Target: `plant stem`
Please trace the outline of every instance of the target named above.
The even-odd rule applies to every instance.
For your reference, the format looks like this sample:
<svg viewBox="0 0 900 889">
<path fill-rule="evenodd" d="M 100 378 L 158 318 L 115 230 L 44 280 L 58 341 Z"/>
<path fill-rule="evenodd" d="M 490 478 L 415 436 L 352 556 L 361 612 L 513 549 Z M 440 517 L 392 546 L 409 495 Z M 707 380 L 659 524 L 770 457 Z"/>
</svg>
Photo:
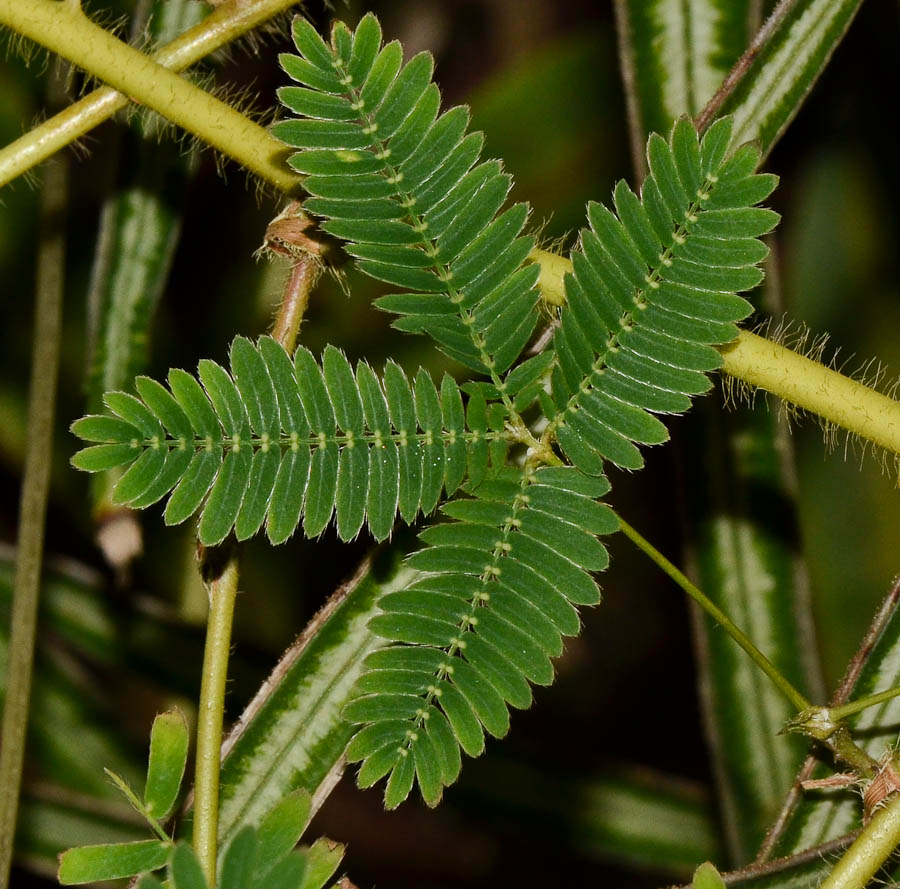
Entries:
<svg viewBox="0 0 900 889">
<path fill-rule="evenodd" d="M 764 389 L 793 404 L 895 453 L 900 455 L 900 403 L 819 363 L 764 338 L 742 331 L 735 341 L 719 348 L 723 358 L 723 371 L 751 385 Z"/>
<path fill-rule="evenodd" d="M 198 717 L 195 784 L 194 793 L 194 847 L 206 877 L 208 889 L 214 889 L 216 873 L 220 762 L 223 731 L 224 703 L 234 607 L 238 588 L 238 568 L 236 551 L 220 547 L 207 549 L 204 554 L 205 566 L 212 575 L 206 580 L 210 601 Z"/>
<path fill-rule="evenodd" d="M 307 306 L 311 289 L 321 270 L 320 265 L 311 257 L 304 257 L 292 263 L 285 286 L 282 302 L 272 330 L 272 335 L 287 351 L 292 352 L 298 338 L 300 325 Z"/>
<path fill-rule="evenodd" d="M 829 707 L 831 715 L 834 720 L 840 720 L 845 718 L 870 707 L 876 705 L 900 695 L 900 687 L 896 687 L 864 697 L 836 707 Z"/>
<path fill-rule="evenodd" d="M 0 0 L 0 23 L 58 54 L 124 93 L 131 99 L 152 109 L 234 159 L 268 183 L 287 193 L 298 191 L 301 178 L 287 168 L 283 161 L 288 149 L 264 129 L 237 111 L 138 50 L 124 43 L 88 19 L 77 5 L 50 0 Z"/>
<path fill-rule="evenodd" d="M 697 116 L 694 122 L 698 132 L 703 133 L 715 118 L 718 112 L 751 68 L 755 60 L 794 6 L 797 0 L 781 0 L 766 20 L 742 55 L 735 64 L 716 92 Z"/>
<path fill-rule="evenodd" d="M 781 673 L 734 622 L 671 562 L 632 527 L 619 516 L 621 531 L 647 555 L 705 611 L 709 614 L 748 655 L 798 711 L 810 709 L 812 705 Z"/>
<path fill-rule="evenodd" d="M 294 350 L 310 294 L 324 268 L 323 255 L 328 249 L 318 238 L 314 222 L 302 212 L 302 205 L 294 200 L 268 225 L 261 253 L 266 255 L 284 257 L 289 261 L 289 270 L 278 311 L 274 320 L 271 334 L 289 353 Z"/>
<path fill-rule="evenodd" d="M 0 150 L 0 186 L 4 185 L 76 140 L 129 104 L 129 98 L 109 87 L 101 87 L 32 129 L 21 137 Z M 180 71 L 294 5 L 295 0 L 227 0 L 202 22 L 151 55 L 158 64 L 175 71 Z"/>
<path fill-rule="evenodd" d="M 721 873 L 722 879 L 726 886 L 738 885 L 760 880 L 765 877 L 785 873 L 785 884 L 789 886 L 792 875 L 786 872 L 800 868 L 806 865 L 820 862 L 828 856 L 846 849 L 858 835 L 856 831 L 804 850 L 798 853 L 764 862 L 755 862 L 739 869 Z M 692 889 L 692 885 L 682 885 L 671 889 Z M 778 883 L 767 883 L 771 886 Z"/>
<path fill-rule="evenodd" d="M 198 720 L 195 786 L 194 791 L 194 847 L 203 868 L 209 889 L 214 889 L 216 873 L 218 828 L 220 770 L 223 753 L 223 713 L 233 617 L 238 585 L 237 547 L 233 542 L 204 550 L 202 565 L 210 600 Z M 267 233 L 267 247 L 274 250 L 271 240 L 285 244 L 285 237 L 302 238 L 306 251 L 294 258 L 272 334 L 287 351 L 293 349 L 310 293 L 321 271 L 321 261 L 311 239 L 281 224 L 272 235 L 273 223 Z M 288 209 L 279 219 L 293 219 Z"/>
<path fill-rule="evenodd" d="M 819 889 L 863 889 L 900 843 L 900 795 L 893 797 L 884 808 L 880 809 L 863 829 L 860 834 L 824 881 L 819 885 Z"/>
<path fill-rule="evenodd" d="M 634 42 L 631 37 L 631 26 L 625 0 L 614 0 L 613 6 L 619 55 L 619 64 L 624 90 L 632 166 L 638 182 L 642 182 L 647 172 L 647 162 L 645 150 L 646 136 L 636 82 L 637 76 L 634 49 Z"/>
<path fill-rule="evenodd" d="M 47 166 L 41 197 L 41 235 L 37 258 L 35 321 L 33 340 L 25 461 L 20 505 L 5 702 L 0 740 L 0 887 L 7 887 L 12 861 L 29 710 L 50 469 L 61 334 L 61 320 L 64 284 L 65 240 L 65 211 L 67 196 L 67 168 L 63 159 Z M 63 75 L 58 70 L 55 75 L 60 92 Z"/>
</svg>

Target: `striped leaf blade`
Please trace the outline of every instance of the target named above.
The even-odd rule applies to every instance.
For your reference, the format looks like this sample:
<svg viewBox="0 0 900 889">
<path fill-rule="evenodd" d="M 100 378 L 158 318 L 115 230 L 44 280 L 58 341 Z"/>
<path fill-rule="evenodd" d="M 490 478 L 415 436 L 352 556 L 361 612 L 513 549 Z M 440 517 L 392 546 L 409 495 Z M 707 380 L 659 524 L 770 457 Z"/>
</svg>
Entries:
<svg viewBox="0 0 900 889">
<path fill-rule="evenodd" d="M 767 155 L 797 114 L 849 27 L 861 4 L 861 0 L 801 0 L 793 5 L 752 63 L 749 69 L 719 113 L 734 116 L 733 146 L 753 140 L 759 145 L 763 158 Z"/>
<path fill-rule="evenodd" d="M 274 671 L 274 680 L 266 684 L 226 740 L 223 756 L 219 840 L 224 845 L 244 824 L 258 825 L 267 812 L 289 792 L 302 787 L 312 795 L 312 812 L 318 809 L 343 767 L 341 756 L 353 733 L 353 727 L 341 718 L 341 709 L 348 700 L 367 655 L 384 644 L 366 625 L 376 611 L 379 596 L 405 587 L 415 576 L 413 572 L 396 564 L 397 556 L 388 556 L 387 564 L 365 565 L 348 586 L 333 598 L 313 632 L 308 630 L 284 656 Z"/>
</svg>

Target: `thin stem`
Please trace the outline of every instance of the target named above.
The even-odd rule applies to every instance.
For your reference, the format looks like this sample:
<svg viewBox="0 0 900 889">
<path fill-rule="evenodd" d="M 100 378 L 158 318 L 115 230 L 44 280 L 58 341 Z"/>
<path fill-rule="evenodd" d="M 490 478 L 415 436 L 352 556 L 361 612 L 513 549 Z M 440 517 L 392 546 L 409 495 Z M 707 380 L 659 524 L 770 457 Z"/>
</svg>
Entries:
<svg viewBox="0 0 900 889">
<path fill-rule="evenodd" d="M 863 889 L 886 861 L 900 842 L 900 796 L 894 796 L 884 808 L 880 809 L 863 829 L 857 838 L 824 881 L 819 885 L 819 889 Z"/>
<path fill-rule="evenodd" d="M 116 787 L 126 798 L 131 805 L 142 817 L 161 841 L 169 844 L 172 840 L 166 833 L 159 822 L 147 809 L 142 801 L 122 777 L 108 769 L 103 770 Z"/>
<path fill-rule="evenodd" d="M 234 159 L 268 183 L 287 193 L 297 193 L 301 179 L 283 164 L 286 147 L 266 131 L 233 108 L 222 102 L 138 50 L 122 42 L 87 18 L 78 7 L 55 0 L 30 0 L 26 5 L 18 0 L 0 0 L 0 23 L 58 54 L 127 95 L 130 99 L 150 108 Z"/>
<path fill-rule="evenodd" d="M 291 265 L 277 316 L 273 325 L 272 335 L 287 351 L 292 352 L 298 338 L 300 325 L 306 310 L 311 290 L 321 271 L 321 265 L 311 257 L 303 257 Z"/>
<path fill-rule="evenodd" d="M 757 33 L 746 50 L 733 67 L 713 96 L 694 120 L 698 132 L 703 133 L 712 122 L 721 108 L 751 68 L 753 63 L 795 4 L 797 0 L 781 0 Z"/>
<path fill-rule="evenodd" d="M 647 555 L 705 611 L 709 614 L 748 655 L 798 711 L 811 709 L 811 704 L 752 642 L 735 623 L 670 561 L 632 527 L 619 516 L 621 531 Z"/>
<path fill-rule="evenodd" d="M 796 854 L 761 863 L 757 862 L 742 868 L 721 874 L 723 881 L 727 886 L 737 885 L 795 869 L 807 864 L 821 861 L 824 857 L 846 849 L 860 833 L 856 831 L 812 847 Z M 691 889 L 690 884 L 672 889 Z"/>
<path fill-rule="evenodd" d="M 900 687 L 895 687 L 890 689 L 861 698 L 840 706 L 829 708 L 831 715 L 834 720 L 840 720 L 900 695 Z"/>
<path fill-rule="evenodd" d="M 238 567 L 236 553 L 219 548 L 205 550 L 205 563 L 211 574 L 207 581 L 210 604 L 198 716 L 195 784 L 194 791 L 194 848 L 200 861 L 210 889 L 214 889 L 216 873 L 219 796 L 220 754 L 222 744 L 224 704 L 233 615 L 238 586 Z"/>
<path fill-rule="evenodd" d="M 324 268 L 323 256 L 326 252 L 326 246 L 316 237 L 317 233 L 314 222 L 302 212 L 302 205 L 294 200 L 268 225 L 261 253 L 287 258 L 290 264 L 289 272 L 272 329 L 271 334 L 289 353 L 294 350 L 311 292 Z"/>
<path fill-rule="evenodd" d="M 900 403 L 819 363 L 764 338 L 742 331 L 734 342 L 718 347 L 723 357 L 722 371 L 751 385 L 764 389 L 793 404 L 895 453 L 900 454 Z"/>
<path fill-rule="evenodd" d="M 47 167 L 41 198 L 41 235 L 37 258 L 36 295 L 27 432 L 28 447 L 26 452 L 20 505 L 5 702 L 0 740 L 0 887 L 7 887 L 12 860 L 28 720 L 50 471 L 61 332 L 65 252 L 64 216 L 68 190 L 66 163 L 61 159 Z M 55 76 L 61 85 L 62 76 L 58 70 Z"/>
<path fill-rule="evenodd" d="M 706 613 L 710 615 L 747 654 L 801 714 L 787 725 L 820 741 L 827 746 L 834 756 L 846 763 L 862 776 L 873 775 L 878 766 L 877 762 L 873 759 L 854 742 L 847 729 L 832 718 L 828 708 L 816 707 L 809 702 L 753 643 L 735 623 L 673 564 L 634 529 L 619 516 L 620 529 L 696 602 Z M 818 728 L 825 729 L 819 734 Z"/>
</svg>

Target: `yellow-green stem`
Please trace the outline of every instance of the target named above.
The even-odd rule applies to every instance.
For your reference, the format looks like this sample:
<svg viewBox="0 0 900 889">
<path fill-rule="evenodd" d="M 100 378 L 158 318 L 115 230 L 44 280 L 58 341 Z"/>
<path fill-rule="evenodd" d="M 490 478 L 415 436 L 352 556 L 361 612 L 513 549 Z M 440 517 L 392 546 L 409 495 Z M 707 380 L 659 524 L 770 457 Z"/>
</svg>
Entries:
<svg viewBox="0 0 900 889">
<path fill-rule="evenodd" d="M 214 889 L 216 873 L 220 762 L 225 694 L 233 615 L 238 586 L 238 569 L 236 552 L 225 554 L 220 550 L 214 550 L 216 556 L 224 555 L 224 564 L 215 567 L 214 574 L 208 581 L 210 603 L 198 715 L 193 831 L 194 847 L 206 877 L 209 888 Z"/>
<path fill-rule="evenodd" d="M 27 447 L 21 493 L 5 701 L 0 739 L 0 887 L 7 887 L 12 858 L 26 740 L 43 550 L 46 509 L 49 484 L 60 343 L 65 261 L 64 214 L 67 197 L 67 172 L 64 160 L 59 159 L 47 168 L 42 192 L 40 245 L 38 250 L 35 312 L 28 414 Z"/>
<path fill-rule="evenodd" d="M 129 98 L 109 87 L 101 87 L 32 129 L 21 137 L 0 150 L 0 186 L 9 182 L 79 138 L 129 104 Z M 202 22 L 151 55 L 158 64 L 175 71 L 180 71 L 294 5 L 295 0 L 227 0 Z"/>
<path fill-rule="evenodd" d="M 69 60 L 126 95 L 127 99 L 110 90 L 90 100 L 87 107 L 68 109 L 61 125 L 39 127 L 0 153 L 0 186 L 42 159 L 64 145 L 131 100 L 157 112 L 235 160 L 273 186 L 289 194 L 297 192 L 301 179 L 284 164 L 285 146 L 245 116 L 164 66 L 183 67 L 228 39 L 234 30 L 221 14 L 211 26 L 203 24 L 175 43 L 179 45 L 159 51 L 156 60 L 121 41 L 89 20 L 76 4 L 49 0 L 0 0 L 0 23 Z M 282 2 L 254 5 L 254 13 L 264 9 L 265 15 L 247 18 L 240 25 L 247 28 L 290 4 Z M 196 39 L 198 28 L 208 39 Z"/>
<path fill-rule="evenodd" d="M 893 797 L 884 808 L 879 810 L 869 822 L 823 882 L 819 885 L 819 889 L 863 889 L 886 861 L 900 842 L 900 795 Z"/>
<path fill-rule="evenodd" d="M 895 453 L 900 454 L 900 403 L 819 363 L 764 338 L 742 331 L 736 340 L 720 348 L 723 358 L 723 371 L 751 385 L 764 389 L 797 406 Z"/>
</svg>

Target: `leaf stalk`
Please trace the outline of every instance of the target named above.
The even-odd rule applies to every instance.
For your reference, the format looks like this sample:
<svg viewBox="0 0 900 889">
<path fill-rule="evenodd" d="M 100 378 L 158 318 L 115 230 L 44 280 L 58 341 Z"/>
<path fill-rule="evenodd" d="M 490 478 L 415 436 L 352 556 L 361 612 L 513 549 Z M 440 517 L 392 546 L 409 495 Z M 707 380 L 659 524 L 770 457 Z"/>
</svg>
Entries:
<svg viewBox="0 0 900 889">
<path fill-rule="evenodd" d="M 900 687 L 896 687 L 861 698 L 836 707 L 831 707 L 830 711 L 833 719 L 840 720 L 855 714 L 872 706 L 877 705 L 900 695 Z"/>
<path fill-rule="evenodd" d="M 773 684 L 801 714 L 788 725 L 789 730 L 799 731 L 822 742 L 840 760 L 849 765 L 862 776 L 872 776 L 879 764 L 856 744 L 845 726 L 836 724 L 836 720 L 829 718 L 828 708 L 814 706 L 790 682 L 733 621 L 671 562 L 631 526 L 618 515 L 621 531 L 690 596 L 747 654 Z"/>
<path fill-rule="evenodd" d="M 670 561 L 631 526 L 619 516 L 621 529 L 629 539 L 655 563 L 699 605 L 706 613 L 710 615 L 748 655 L 798 711 L 810 710 L 813 705 L 789 681 L 732 620 Z"/>
</svg>

